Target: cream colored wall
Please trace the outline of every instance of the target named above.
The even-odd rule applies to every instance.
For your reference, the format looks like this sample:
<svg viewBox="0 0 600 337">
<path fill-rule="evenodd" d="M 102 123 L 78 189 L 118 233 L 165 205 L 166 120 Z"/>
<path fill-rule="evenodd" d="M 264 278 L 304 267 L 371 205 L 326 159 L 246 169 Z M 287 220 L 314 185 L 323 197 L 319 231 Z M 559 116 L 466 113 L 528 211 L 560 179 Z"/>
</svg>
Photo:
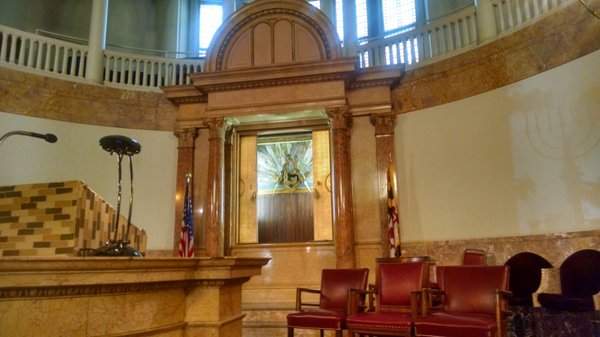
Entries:
<svg viewBox="0 0 600 337">
<path fill-rule="evenodd" d="M 600 52 L 597 51 L 567 64 L 513 84 L 459 101 L 398 116 L 395 132 L 396 162 L 398 178 L 403 241 L 427 241 L 541 234 L 571 231 L 582 231 L 600 228 L 600 114 Z"/>
<path fill-rule="evenodd" d="M 137 227 L 146 230 L 148 238 L 148 250 L 172 249 L 177 150 L 177 140 L 172 132 L 158 131 L 147 131 L 85 125 L 30 117 L 0 112 L 0 136 L 10 131 L 21 130 L 42 133 L 54 133 L 59 139 L 54 145 L 40 139 L 17 135 L 9 136 L 0 146 L 0 186 L 33 183 L 53 182 L 73 180 L 82 180 L 111 205 L 116 206 L 118 173 L 116 155 L 111 155 L 99 146 L 99 138 L 115 134 L 128 136 L 137 140 L 142 147 L 141 153 L 133 156 L 134 176 L 134 193 L 132 221 Z M 129 159 L 123 158 L 122 200 L 121 213 L 127 217 L 129 196 Z"/>
</svg>

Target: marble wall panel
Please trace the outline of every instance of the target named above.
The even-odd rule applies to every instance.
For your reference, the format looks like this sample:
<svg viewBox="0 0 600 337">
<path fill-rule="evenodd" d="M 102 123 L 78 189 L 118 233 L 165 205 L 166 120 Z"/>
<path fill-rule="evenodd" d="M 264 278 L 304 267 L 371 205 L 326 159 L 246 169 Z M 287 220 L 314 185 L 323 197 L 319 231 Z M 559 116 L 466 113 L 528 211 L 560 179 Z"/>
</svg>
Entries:
<svg viewBox="0 0 600 337">
<path fill-rule="evenodd" d="M 125 332 L 131 332 L 132 327 L 141 332 L 159 329 L 169 326 L 180 326 L 184 321 L 186 306 L 186 299 L 185 292 L 181 289 L 175 289 L 162 291 L 126 294 L 120 296 L 100 296 L 90 297 L 87 306 L 83 308 L 87 313 L 87 323 L 86 327 L 88 336 L 99 335 L 112 335 Z"/>
<path fill-rule="evenodd" d="M 0 301 L 0 335 L 6 337 L 36 336 L 37 337 L 76 336 L 86 336 L 87 330 L 86 320 L 89 314 L 86 309 L 89 303 L 89 298 L 59 298 L 50 300 L 44 299 L 30 299 L 18 301 L 10 301 L 6 300 Z M 48 320 L 47 317 L 57 317 L 57 319 Z"/>
<path fill-rule="evenodd" d="M 50 78 L 14 70 L 4 67 L 0 67 L 0 111 L 15 113 L 30 116 L 87 124 L 151 130 L 173 130 L 175 125 L 176 107 L 160 93 L 141 91 L 124 90 L 95 85 L 86 84 Z"/>
</svg>

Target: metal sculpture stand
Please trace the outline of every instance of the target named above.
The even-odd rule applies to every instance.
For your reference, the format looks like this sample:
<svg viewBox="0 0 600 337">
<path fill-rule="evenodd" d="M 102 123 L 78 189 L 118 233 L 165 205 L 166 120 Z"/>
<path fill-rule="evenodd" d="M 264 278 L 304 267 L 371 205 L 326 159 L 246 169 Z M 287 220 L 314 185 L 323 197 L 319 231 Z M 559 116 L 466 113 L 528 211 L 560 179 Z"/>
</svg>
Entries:
<svg viewBox="0 0 600 337">
<path fill-rule="evenodd" d="M 139 257 L 143 256 L 140 252 L 129 246 L 130 241 L 128 240 L 131 223 L 131 219 L 133 199 L 133 174 L 132 155 L 139 153 L 141 150 L 141 145 L 136 141 L 128 137 L 116 135 L 106 136 L 100 139 L 100 143 L 101 147 L 112 155 L 113 153 L 117 154 L 118 164 L 118 185 L 117 208 L 113 227 L 114 233 L 114 237 L 108 240 L 105 245 L 96 249 L 89 254 L 89 256 L 132 256 Z M 122 160 L 124 155 L 129 156 L 130 178 L 130 191 L 128 221 L 127 226 L 122 238 L 118 239 L 118 235 L 121 200 L 121 182 Z"/>
</svg>

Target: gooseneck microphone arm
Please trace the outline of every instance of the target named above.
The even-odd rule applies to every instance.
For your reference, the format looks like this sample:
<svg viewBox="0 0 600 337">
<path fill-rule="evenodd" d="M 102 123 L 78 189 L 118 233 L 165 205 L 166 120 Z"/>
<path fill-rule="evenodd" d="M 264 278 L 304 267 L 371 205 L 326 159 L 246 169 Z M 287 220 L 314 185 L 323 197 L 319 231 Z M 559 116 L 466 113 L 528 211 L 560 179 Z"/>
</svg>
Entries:
<svg viewBox="0 0 600 337">
<path fill-rule="evenodd" d="M 5 139 L 13 135 L 21 135 L 43 139 L 50 143 L 54 143 L 57 141 L 57 137 L 53 134 L 48 133 L 46 134 L 42 134 L 33 132 L 25 131 L 12 131 L 3 135 L 0 139 L 0 146 L 4 141 Z"/>
</svg>

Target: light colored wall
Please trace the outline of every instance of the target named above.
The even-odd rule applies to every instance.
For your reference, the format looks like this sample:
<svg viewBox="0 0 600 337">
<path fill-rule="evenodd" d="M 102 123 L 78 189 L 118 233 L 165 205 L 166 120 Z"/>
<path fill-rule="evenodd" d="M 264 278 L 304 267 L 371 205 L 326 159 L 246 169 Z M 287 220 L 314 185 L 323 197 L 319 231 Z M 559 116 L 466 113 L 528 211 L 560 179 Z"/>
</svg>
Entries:
<svg viewBox="0 0 600 337">
<path fill-rule="evenodd" d="M 433 20 L 440 17 L 450 13 L 458 9 L 474 4 L 474 0 L 442 0 L 444 1 L 436 0 L 426 0 L 427 20 Z M 483 1 L 489 1 L 485 0 Z"/>
<path fill-rule="evenodd" d="M 89 26 L 92 0 L 87 0 L 5 0 L 0 2 L 0 24 L 30 32 L 35 33 L 36 29 L 40 29 L 85 39 L 87 39 L 89 34 Z"/>
<path fill-rule="evenodd" d="M 121 46 L 162 50 L 168 50 L 175 51 L 177 44 L 177 0 L 164 0 L 160 1 L 138 0 L 111 0 L 109 4 L 107 35 L 107 43 Z"/>
<path fill-rule="evenodd" d="M 572 62 L 516 83 L 459 101 L 401 115 L 395 128 L 396 156 L 403 235 L 404 241 L 443 240 L 540 234 L 600 229 L 600 94 L 600 52 L 597 51 Z"/>
<path fill-rule="evenodd" d="M 177 154 L 177 140 L 172 132 L 158 131 L 147 131 L 85 125 L 23 116 L 0 112 L 0 135 L 10 131 L 21 130 L 42 133 L 54 133 L 59 139 L 54 145 L 40 139 L 17 135 L 8 137 L 0 146 L 0 186 L 74 180 L 82 180 L 109 203 L 116 207 L 118 174 L 116 155 L 111 155 L 99 146 L 99 138 L 113 134 L 129 136 L 137 140 L 142 147 L 141 152 L 133 157 L 134 175 L 134 193 L 132 223 L 147 232 L 149 249 L 172 249 L 176 170 Z M 129 159 L 123 158 L 121 215 L 127 216 L 129 197 Z"/>
<path fill-rule="evenodd" d="M 179 6 L 179 0 L 109 0 L 109 6 L 106 44 L 130 47 L 173 51 L 177 50 L 177 25 Z M 0 1 L 0 24 L 35 33 L 36 28 L 88 40 L 89 30 L 92 0 L 21 0 L 19 1 Z"/>
</svg>

